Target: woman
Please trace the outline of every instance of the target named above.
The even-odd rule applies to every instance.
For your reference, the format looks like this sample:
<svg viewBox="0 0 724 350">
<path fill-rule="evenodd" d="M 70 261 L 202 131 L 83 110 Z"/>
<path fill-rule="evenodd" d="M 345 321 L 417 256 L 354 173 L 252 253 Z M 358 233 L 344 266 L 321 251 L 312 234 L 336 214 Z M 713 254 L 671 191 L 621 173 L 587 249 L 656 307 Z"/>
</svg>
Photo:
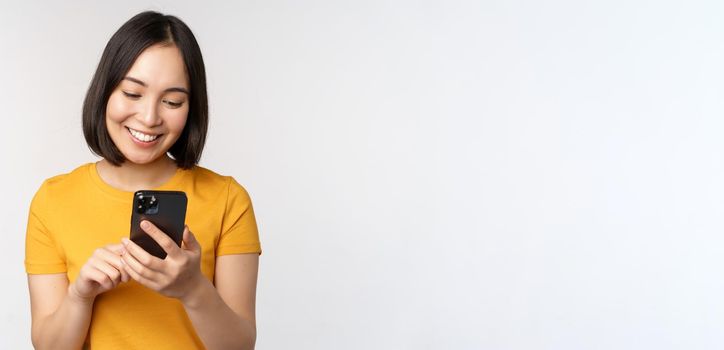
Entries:
<svg viewBox="0 0 724 350">
<path fill-rule="evenodd" d="M 32 342 L 37 349 L 202 349 L 252 349 L 255 343 L 255 297 L 259 255 L 261 250 L 253 208 L 247 192 L 232 177 L 220 175 L 197 165 L 204 145 L 207 127 L 207 101 L 204 65 L 199 47 L 190 29 L 179 18 L 145 11 L 126 22 L 108 42 L 89 88 L 83 108 L 83 132 L 90 149 L 103 158 L 99 162 L 82 165 L 71 172 L 46 179 L 32 199 L 28 222 L 25 263 L 30 290 L 32 321 Z M 142 189 L 184 191 L 189 199 L 181 248 L 149 221 L 143 221 L 140 227 L 168 253 L 163 260 L 151 255 L 128 239 L 133 193 Z"/>
</svg>

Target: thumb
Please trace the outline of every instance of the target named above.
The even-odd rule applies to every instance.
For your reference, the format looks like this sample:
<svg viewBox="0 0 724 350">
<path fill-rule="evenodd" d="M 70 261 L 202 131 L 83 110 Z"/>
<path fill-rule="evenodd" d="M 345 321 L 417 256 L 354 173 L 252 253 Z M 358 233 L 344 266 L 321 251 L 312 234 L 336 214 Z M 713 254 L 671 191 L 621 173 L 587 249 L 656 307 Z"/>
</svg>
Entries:
<svg viewBox="0 0 724 350">
<path fill-rule="evenodd" d="M 189 229 L 188 226 L 185 226 L 183 234 L 183 240 L 184 248 L 188 250 L 196 251 L 200 251 L 201 249 L 200 245 L 193 234 Z"/>
</svg>

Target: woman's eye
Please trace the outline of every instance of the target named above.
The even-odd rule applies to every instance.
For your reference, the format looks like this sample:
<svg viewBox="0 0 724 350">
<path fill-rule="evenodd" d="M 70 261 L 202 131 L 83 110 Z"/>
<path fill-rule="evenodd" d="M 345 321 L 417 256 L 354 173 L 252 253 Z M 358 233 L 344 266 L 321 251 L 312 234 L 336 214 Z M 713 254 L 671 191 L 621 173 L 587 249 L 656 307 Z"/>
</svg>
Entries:
<svg viewBox="0 0 724 350">
<path fill-rule="evenodd" d="M 173 108 L 177 108 L 181 106 L 184 103 L 182 102 L 176 102 L 168 100 L 166 100 L 162 101 L 168 105 Z"/>
<path fill-rule="evenodd" d="M 137 99 L 141 97 L 139 94 L 130 93 L 130 92 L 123 91 L 123 94 L 127 97 L 133 99 Z"/>
</svg>

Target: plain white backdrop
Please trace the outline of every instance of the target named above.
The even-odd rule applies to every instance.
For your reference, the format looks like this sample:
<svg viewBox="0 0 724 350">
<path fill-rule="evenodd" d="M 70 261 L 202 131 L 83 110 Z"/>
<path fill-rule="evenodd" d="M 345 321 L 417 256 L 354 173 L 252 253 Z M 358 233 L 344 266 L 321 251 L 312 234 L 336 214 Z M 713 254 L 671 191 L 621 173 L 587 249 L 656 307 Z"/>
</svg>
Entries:
<svg viewBox="0 0 724 350">
<path fill-rule="evenodd" d="M 506 1 L 282 1 L 3 2 L 0 6 L 0 107 L 2 159 L 0 215 L 3 225 L 0 265 L 0 349 L 30 349 L 30 312 L 23 258 L 28 204 L 42 180 L 96 159 L 85 146 L 80 121 L 82 100 L 105 44 L 115 30 L 132 15 L 149 9 L 177 15 L 191 27 L 200 43 L 207 67 L 211 116 L 209 138 L 201 165 L 235 178 L 249 190 L 257 213 L 263 250 L 258 289 L 258 349 L 724 349 L 724 180 L 724 9 L 719 1 Z"/>
</svg>

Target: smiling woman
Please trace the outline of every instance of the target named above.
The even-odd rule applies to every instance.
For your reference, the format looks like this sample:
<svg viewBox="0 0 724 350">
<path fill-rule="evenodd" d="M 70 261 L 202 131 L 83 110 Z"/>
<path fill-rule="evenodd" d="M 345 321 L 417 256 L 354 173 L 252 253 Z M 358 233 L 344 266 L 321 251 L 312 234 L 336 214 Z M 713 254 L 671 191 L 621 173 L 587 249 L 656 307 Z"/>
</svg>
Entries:
<svg viewBox="0 0 724 350">
<path fill-rule="evenodd" d="M 114 144 L 128 160 L 134 163 L 148 163 L 158 158 L 176 142 L 183 132 L 189 110 L 188 97 L 188 78 L 185 72 L 184 63 L 180 50 L 174 45 L 153 45 L 141 53 L 127 74 L 112 93 L 108 101 L 106 111 L 106 121 L 108 132 Z"/>
<path fill-rule="evenodd" d="M 77 349 L 82 346 L 99 349 L 252 349 L 256 340 L 255 301 L 258 261 L 261 249 L 254 212 L 248 192 L 232 177 L 220 175 L 198 165 L 205 142 L 208 121 L 205 68 L 199 47 L 190 29 L 178 18 L 153 12 L 144 12 L 127 21 L 108 42 L 86 96 L 83 111 L 83 131 L 89 148 L 103 159 L 82 165 L 71 172 L 52 177 L 43 182 L 31 202 L 26 239 L 26 269 L 31 299 L 32 341 L 37 349 Z M 181 247 L 151 222 L 141 221 L 140 227 L 166 251 L 164 260 L 153 256 L 127 238 L 134 192 L 141 189 L 183 191 L 189 199 Z"/>
</svg>

